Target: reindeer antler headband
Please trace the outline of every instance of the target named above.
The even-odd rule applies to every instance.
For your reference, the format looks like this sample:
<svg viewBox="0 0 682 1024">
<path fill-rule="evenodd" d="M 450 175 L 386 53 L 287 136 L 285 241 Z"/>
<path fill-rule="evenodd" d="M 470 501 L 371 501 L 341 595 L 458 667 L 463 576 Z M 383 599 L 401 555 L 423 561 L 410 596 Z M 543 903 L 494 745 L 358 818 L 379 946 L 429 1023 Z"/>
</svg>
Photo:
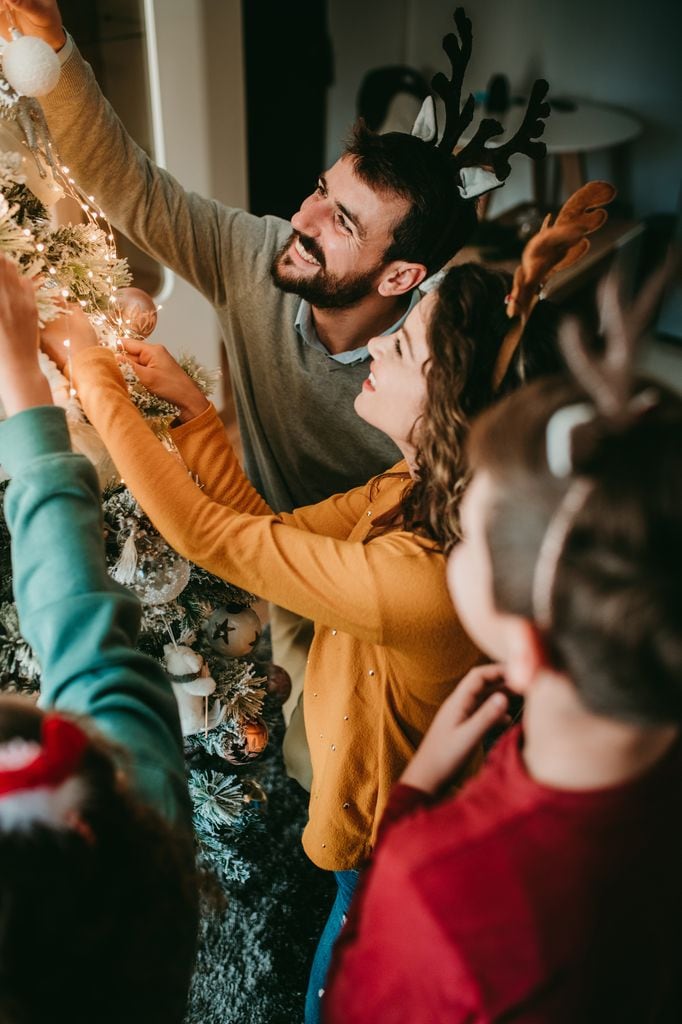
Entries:
<svg viewBox="0 0 682 1024">
<path fill-rule="evenodd" d="M 544 132 L 544 121 L 550 114 L 549 103 L 543 102 L 549 87 L 545 80 L 539 78 L 533 86 L 524 117 L 518 130 L 505 144 L 487 147 L 486 142 L 505 131 L 496 119 L 484 118 L 469 142 L 452 157 L 454 166 L 460 173 L 462 181 L 459 192 L 466 198 L 473 198 L 503 184 L 512 169 L 508 159 L 515 153 L 522 153 L 533 159 L 543 158 L 546 153 L 546 145 L 535 140 Z M 438 131 L 434 101 L 432 96 L 425 99 L 411 133 L 451 155 L 460 139 L 473 120 L 475 103 L 472 93 L 461 107 L 461 99 L 464 77 L 472 52 L 472 25 L 463 8 L 458 7 L 453 16 L 458 36 L 451 32 L 443 38 L 443 48 L 451 64 L 451 74 L 449 79 L 441 71 L 432 78 L 432 87 L 445 104 L 445 124 L 442 138 L 437 142 Z M 466 175 L 467 169 L 476 169 L 473 175 Z M 482 172 L 482 168 L 492 168 L 492 172 Z"/>
<path fill-rule="evenodd" d="M 562 350 L 573 374 L 593 403 L 579 403 L 561 407 L 550 418 L 546 427 L 547 462 L 551 472 L 559 478 L 573 473 L 572 436 L 577 427 L 598 417 L 611 432 L 622 431 L 658 402 L 656 393 L 651 387 L 633 395 L 635 376 L 637 345 L 650 321 L 676 264 L 676 258 L 672 257 L 652 274 L 629 309 L 624 309 L 619 296 L 619 282 L 614 274 L 608 278 L 602 292 L 604 347 L 603 353 L 596 352 L 580 323 L 574 318 L 568 319 L 562 327 L 560 338 Z M 534 616 L 539 626 L 546 629 L 552 625 L 554 586 L 558 567 L 577 519 L 596 486 L 596 481 L 580 473 L 574 478 L 550 521 L 540 547 L 534 573 L 532 593 Z"/>
<path fill-rule="evenodd" d="M 590 250 L 590 242 L 586 236 L 593 233 L 606 222 L 608 214 L 602 207 L 612 201 L 616 194 L 616 189 L 606 181 L 592 181 L 583 186 L 570 196 L 552 222 L 551 213 L 547 215 L 540 229 L 525 246 L 520 265 L 515 272 L 511 290 L 507 303 L 507 315 L 511 318 L 518 318 L 501 345 L 493 373 L 493 390 L 497 390 L 502 382 L 520 342 L 531 314 L 540 297 L 542 290 L 550 277 L 581 259 Z"/>
</svg>

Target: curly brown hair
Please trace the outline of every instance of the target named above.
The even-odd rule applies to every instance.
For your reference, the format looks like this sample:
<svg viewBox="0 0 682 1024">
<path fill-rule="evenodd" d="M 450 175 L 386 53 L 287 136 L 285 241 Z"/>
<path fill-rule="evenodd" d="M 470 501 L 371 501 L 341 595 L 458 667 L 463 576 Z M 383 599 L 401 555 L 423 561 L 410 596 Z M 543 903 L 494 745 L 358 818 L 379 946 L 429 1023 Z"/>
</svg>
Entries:
<svg viewBox="0 0 682 1024">
<path fill-rule="evenodd" d="M 407 487 L 398 506 L 376 521 L 372 536 L 397 528 L 414 532 L 431 539 L 446 555 L 460 538 L 459 506 L 469 478 L 466 457 L 466 444 L 470 423 L 481 411 L 528 380 L 556 371 L 563 366 L 557 342 L 558 311 L 549 302 L 538 303 L 500 387 L 493 392 L 493 372 L 499 349 L 510 325 L 504 306 L 511 282 L 510 275 L 470 263 L 451 268 L 443 278 L 428 326 L 429 359 L 426 364 L 427 397 L 423 413 L 413 429 L 417 450 L 415 464 L 416 480 Z"/>
</svg>

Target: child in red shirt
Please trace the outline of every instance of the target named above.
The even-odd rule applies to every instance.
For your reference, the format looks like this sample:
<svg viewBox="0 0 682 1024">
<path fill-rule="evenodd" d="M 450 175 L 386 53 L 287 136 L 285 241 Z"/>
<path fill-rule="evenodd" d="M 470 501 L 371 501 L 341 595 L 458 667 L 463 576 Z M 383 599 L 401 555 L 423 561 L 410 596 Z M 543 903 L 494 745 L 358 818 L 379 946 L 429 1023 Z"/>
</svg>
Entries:
<svg viewBox="0 0 682 1024">
<path fill-rule="evenodd" d="M 479 646 L 503 663 L 474 670 L 444 705 L 391 797 L 372 866 L 361 882 L 348 924 L 337 945 L 324 1003 L 326 1022 L 352 1024 L 523 1022 L 527 1024 L 641 1023 L 682 1021 L 682 977 L 679 932 L 682 915 L 682 643 L 682 530 L 682 400 L 664 389 L 614 399 L 610 413 L 587 403 L 572 384 L 553 378 L 535 383 L 490 410 L 475 427 L 469 448 L 475 476 L 461 507 L 464 537 L 449 559 L 448 579 L 461 619 Z M 436 800 L 453 772 L 490 725 L 503 720 L 508 705 L 500 683 L 525 697 L 524 723 L 509 730 L 494 748 L 484 769 L 454 798 Z"/>
</svg>

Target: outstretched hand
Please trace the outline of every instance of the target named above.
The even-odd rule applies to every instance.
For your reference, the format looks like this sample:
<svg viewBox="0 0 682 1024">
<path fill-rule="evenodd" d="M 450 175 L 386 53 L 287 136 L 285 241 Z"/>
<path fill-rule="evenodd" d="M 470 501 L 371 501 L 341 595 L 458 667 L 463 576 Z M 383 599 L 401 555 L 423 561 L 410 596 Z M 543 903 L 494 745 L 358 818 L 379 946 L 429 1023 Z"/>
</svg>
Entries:
<svg viewBox="0 0 682 1024">
<path fill-rule="evenodd" d="M 154 394 L 178 407 L 180 422 L 186 422 L 201 414 L 210 404 L 204 395 L 164 346 L 125 338 L 122 343 L 126 355 L 118 357 L 131 365 L 142 384 Z"/>
<path fill-rule="evenodd" d="M 48 384 L 40 369 L 38 359 L 38 317 L 33 282 L 19 273 L 15 264 L 4 256 L 0 256 L 0 399 L 8 416 L 34 406 L 51 404 L 52 400 Z"/>
<path fill-rule="evenodd" d="M 462 680 L 440 708 L 414 756 L 401 777 L 402 782 L 431 794 L 435 793 L 459 771 L 490 729 L 508 721 L 508 698 L 503 691 L 504 681 L 503 667 L 497 663 L 473 668 Z"/>
<path fill-rule="evenodd" d="M 0 33 L 10 39 L 10 27 L 13 22 L 24 35 L 38 36 L 48 43 L 56 51 L 62 48 L 66 40 L 61 17 L 56 0 L 0 0 Z"/>
</svg>

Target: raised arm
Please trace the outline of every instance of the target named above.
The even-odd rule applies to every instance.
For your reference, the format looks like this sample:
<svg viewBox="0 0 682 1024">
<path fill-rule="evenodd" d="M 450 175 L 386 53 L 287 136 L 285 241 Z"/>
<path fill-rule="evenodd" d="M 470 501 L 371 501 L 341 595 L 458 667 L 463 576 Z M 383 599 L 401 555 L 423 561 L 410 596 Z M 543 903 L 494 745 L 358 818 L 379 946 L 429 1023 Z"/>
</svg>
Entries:
<svg viewBox="0 0 682 1024">
<path fill-rule="evenodd" d="M 223 305 L 226 299 L 226 283 L 257 262 L 260 251 L 271 249 L 266 233 L 276 230 L 276 222 L 265 220 L 186 191 L 167 171 L 160 169 L 131 138 L 102 94 L 91 69 L 69 38 L 60 55 L 66 57 L 58 86 L 40 101 L 61 159 L 85 192 L 94 196 L 113 224 L 141 249 L 189 281 L 215 305 Z M 9 4 L 25 30 L 42 36 L 57 50 L 65 40 L 56 3 L 51 0 L 23 0 Z"/>
<path fill-rule="evenodd" d="M 359 541 L 340 540 L 298 527 L 295 513 L 269 516 L 242 514 L 209 498 L 197 487 L 179 462 L 163 448 L 132 405 L 112 353 L 94 347 L 75 356 L 74 380 L 89 417 L 103 438 L 127 484 L 157 528 L 176 550 L 211 572 L 309 618 L 376 643 L 402 644 L 406 629 L 413 631 L 418 620 L 428 623 L 429 604 L 428 585 L 433 580 L 432 555 L 408 534 L 391 534 L 367 545 Z M 408 603 L 401 588 L 396 585 L 396 565 L 400 565 L 414 598 Z M 302 510 L 312 527 L 317 505 Z M 351 501 L 359 505 L 363 494 L 352 492 Z M 320 505 L 323 516 L 328 502 Z"/>
<path fill-rule="evenodd" d="M 94 470 L 88 460 L 71 452 L 64 411 L 50 406 L 51 396 L 37 363 L 37 317 L 32 287 L 7 260 L 0 258 L 0 398 L 11 418 L 0 424 L 0 461 L 12 477 L 5 499 L 5 513 L 12 540 L 13 586 L 23 635 L 35 651 L 42 668 L 42 703 L 91 717 L 101 731 L 130 752 L 137 791 L 170 818 L 187 817 L 188 805 L 177 707 L 164 672 L 155 661 L 134 649 L 141 614 L 138 599 L 109 579 L 105 566 L 99 493 Z"/>
</svg>

